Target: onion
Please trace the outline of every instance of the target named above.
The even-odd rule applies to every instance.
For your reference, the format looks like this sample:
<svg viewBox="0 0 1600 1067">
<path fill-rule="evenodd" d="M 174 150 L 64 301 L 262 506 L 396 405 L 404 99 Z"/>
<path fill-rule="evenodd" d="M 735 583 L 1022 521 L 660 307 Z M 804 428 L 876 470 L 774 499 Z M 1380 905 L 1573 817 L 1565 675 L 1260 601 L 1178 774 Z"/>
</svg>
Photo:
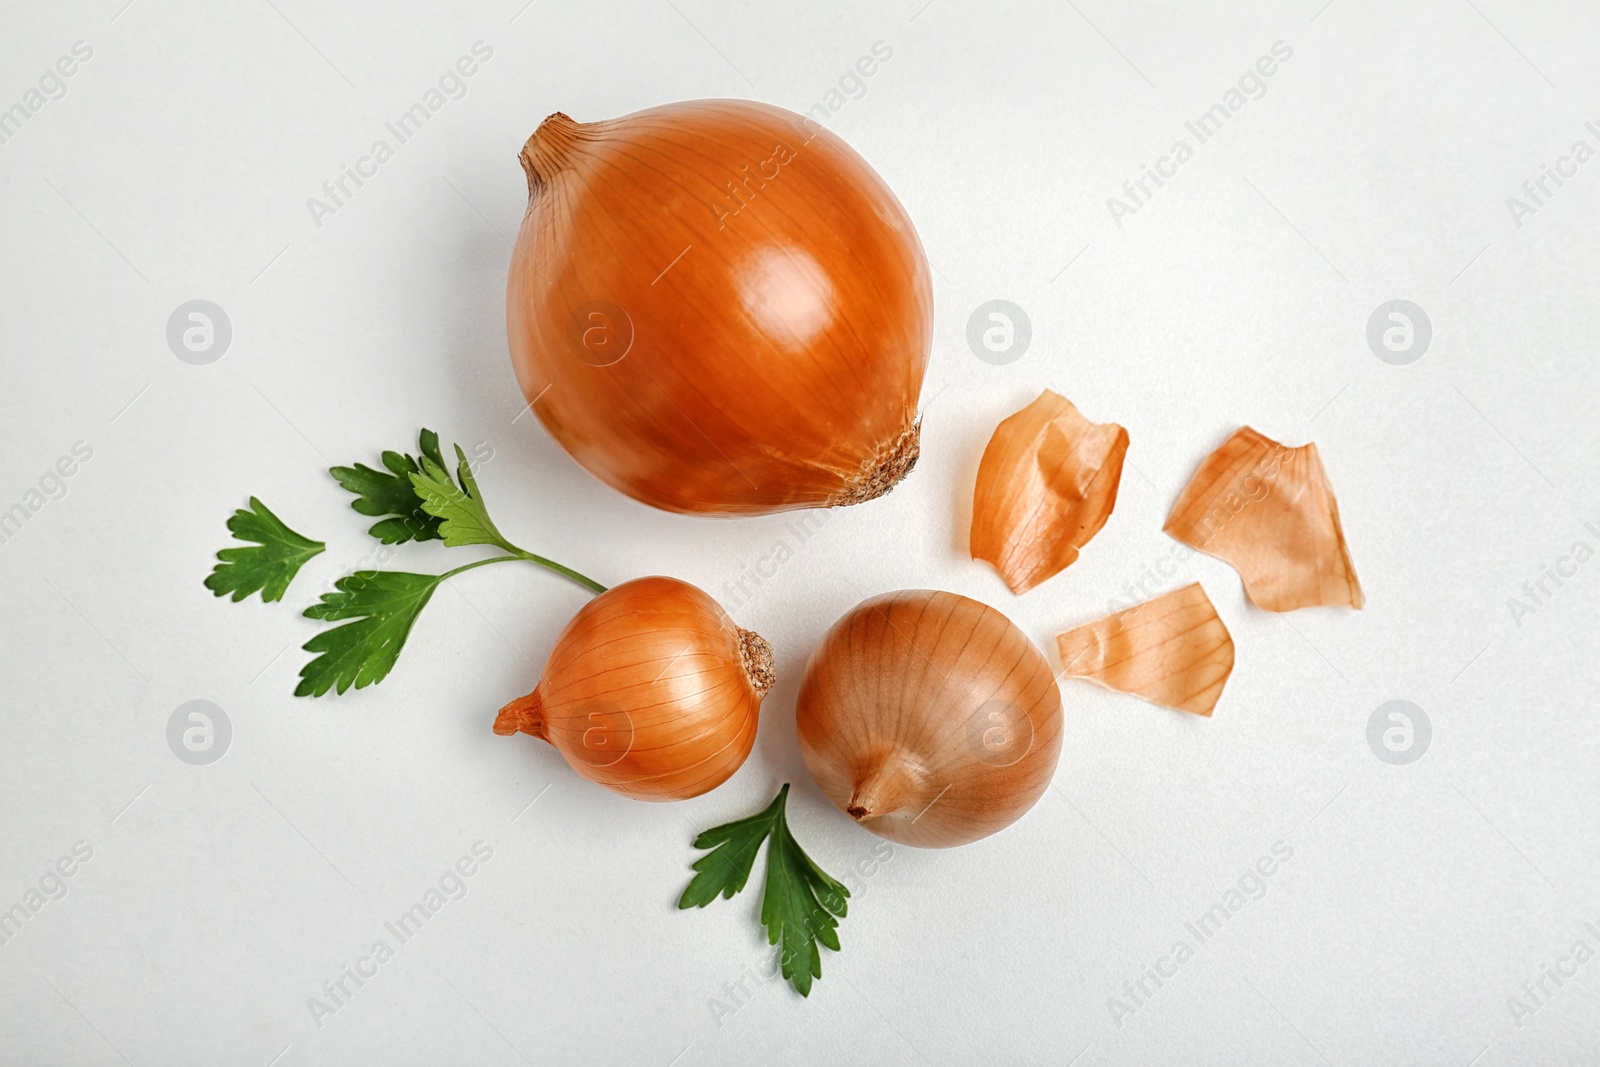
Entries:
<svg viewBox="0 0 1600 1067">
<path fill-rule="evenodd" d="M 1061 748 L 1062 712 L 1057 688 L 1043 654 L 1000 611 L 949 592 L 913 590 L 886 594 L 862 602 L 834 624 L 810 659 L 798 699 L 797 727 L 804 760 L 825 796 L 864 827 L 895 842 L 922 847 L 946 847 L 978 840 L 1008 826 L 1023 815 L 1049 786 Z"/>
<path fill-rule="evenodd" d="M 883 495 L 911 469 L 919 453 L 917 403 L 931 342 L 932 294 L 927 260 L 908 215 L 880 177 L 838 137 L 784 109 L 747 101 L 713 100 L 664 105 L 611 121 L 580 124 L 557 112 L 544 121 L 520 153 L 531 193 L 508 276 L 508 331 L 511 355 L 523 394 L 547 430 L 578 462 L 602 480 L 646 504 L 687 514 L 746 514 L 857 503 Z"/>
<path fill-rule="evenodd" d="M 493 727 L 496 734 L 527 733 L 551 743 L 580 775 L 622 794 L 644 800 L 679 800 L 697 796 L 719 786 L 741 766 L 753 747 L 760 702 L 774 681 L 771 648 L 758 634 L 738 628 L 716 601 L 695 586 L 668 577 L 646 577 L 618 585 L 595 597 L 572 618 L 557 639 L 536 689 L 502 708 Z"/>
</svg>

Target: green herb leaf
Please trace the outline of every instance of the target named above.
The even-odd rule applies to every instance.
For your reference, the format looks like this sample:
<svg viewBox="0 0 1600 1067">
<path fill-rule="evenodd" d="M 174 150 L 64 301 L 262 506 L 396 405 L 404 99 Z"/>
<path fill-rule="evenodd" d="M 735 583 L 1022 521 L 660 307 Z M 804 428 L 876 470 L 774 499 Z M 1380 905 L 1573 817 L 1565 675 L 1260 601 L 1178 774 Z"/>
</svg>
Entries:
<svg viewBox="0 0 1600 1067">
<path fill-rule="evenodd" d="M 255 543 L 250 547 L 229 547 L 217 552 L 218 563 L 203 584 L 218 597 L 230 594 L 235 603 L 260 590 L 262 602 L 280 601 L 288 586 L 303 565 L 326 548 L 323 543 L 311 540 L 293 531 L 254 496 L 249 498 L 250 510 L 238 509 L 227 522 L 227 528 L 237 540 Z"/>
<path fill-rule="evenodd" d="M 783 973 L 804 996 L 809 994 L 812 979 L 822 977 L 818 940 L 835 952 L 840 951 L 836 917 L 846 916 L 848 889 L 828 875 L 799 847 L 780 812 L 767 849 L 767 873 L 761 917 L 769 932 L 769 944 L 778 944 L 781 934 Z"/>
<path fill-rule="evenodd" d="M 327 593 L 302 614 L 318 620 L 356 620 L 317 634 L 301 647 L 318 655 L 302 667 L 295 696 L 321 696 L 334 688 L 340 695 L 353 685 L 358 689 L 383 680 L 392 669 L 416 619 L 446 575 L 427 575 L 399 572 L 359 571 L 334 583 L 337 592 Z"/>
<path fill-rule="evenodd" d="M 692 864 L 692 869 L 698 872 L 680 898 L 679 909 L 705 906 L 719 896 L 730 899 L 746 886 L 761 845 L 771 833 L 777 800 L 765 810 L 755 815 L 708 830 L 698 835 L 693 844 L 696 849 L 715 849 Z"/>
<path fill-rule="evenodd" d="M 360 514 L 384 518 L 369 529 L 370 534 L 384 544 L 441 539 L 440 520 L 427 512 L 411 481 L 411 475 L 422 470 L 422 464 L 431 460 L 442 468 L 443 462 L 437 433 L 423 428 L 419 435 L 420 458 L 392 451 L 382 452 L 381 460 L 386 472 L 358 464 L 353 467 L 332 467 L 330 472 L 343 488 L 356 495 L 350 506 Z"/>
<path fill-rule="evenodd" d="M 680 898 L 678 908 L 703 907 L 719 896 L 729 900 L 746 886 L 762 842 L 770 839 L 761 916 L 772 945 L 781 944 L 781 972 L 801 995 L 808 997 L 813 980 L 822 977 L 818 941 L 838 952 L 837 918 L 846 916 L 848 890 L 814 863 L 793 838 L 786 821 L 786 801 L 789 785 L 785 783 L 772 803 L 759 814 L 707 830 L 695 839 L 694 848 L 713 850 L 691 865 L 697 873 Z"/>
<path fill-rule="evenodd" d="M 453 481 L 441 462 L 429 457 L 422 458 L 422 471 L 410 474 L 410 481 L 424 511 L 440 522 L 439 533 L 447 547 L 492 543 L 511 549 L 488 515 L 463 452 L 458 444 L 455 448 L 458 459 L 457 475 L 460 485 Z"/>
</svg>

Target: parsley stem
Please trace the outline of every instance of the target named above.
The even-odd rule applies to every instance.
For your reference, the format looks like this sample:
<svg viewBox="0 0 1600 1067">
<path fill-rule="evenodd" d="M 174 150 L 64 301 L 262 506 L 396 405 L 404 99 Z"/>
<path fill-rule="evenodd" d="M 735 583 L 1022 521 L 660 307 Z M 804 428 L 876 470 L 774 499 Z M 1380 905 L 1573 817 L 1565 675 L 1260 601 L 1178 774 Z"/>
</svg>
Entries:
<svg viewBox="0 0 1600 1067">
<path fill-rule="evenodd" d="M 460 566 L 443 573 L 438 577 L 441 582 L 446 579 L 481 566 L 501 562 L 515 560 L 521 557 L 510 555 L 505 556 L 499 556 L 477 561 Z"/>
<path fill-rule="evenodd" d="M 607 587 L 576 571 L 546 558 L 520 549 L 513 549 L 520 558 L 547 568 L 564 576 L 595 593 L 603 593 L 607 591 Z"/>
<path fill-rule="evenodd" d="M 493 557 L 459 566 L 439 576 L 441 581 L 477 567 L 498 562 L 521 560 L 532 562 L 545 567 L 570 579 L 595 593 L 606 593 L 606 587 L 578 572 L 548 559 L 502 542 L 501 546 L 514 554 Z"/>
</svg>

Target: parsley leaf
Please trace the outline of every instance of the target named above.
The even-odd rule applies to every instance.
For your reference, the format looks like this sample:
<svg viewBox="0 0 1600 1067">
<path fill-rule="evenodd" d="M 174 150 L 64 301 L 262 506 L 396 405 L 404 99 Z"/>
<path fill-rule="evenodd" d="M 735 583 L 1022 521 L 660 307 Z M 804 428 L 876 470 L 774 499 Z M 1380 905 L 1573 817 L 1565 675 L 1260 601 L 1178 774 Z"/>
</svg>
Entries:
<svg viewBox="0 0 1600 1067">
<path fill-rule="evenodd" d="M 218 563 L 203 584 L 219 597 L 231 594 L 235 603 L 260 590 L 263 603 L 281 600 L 290 582 L 306 562 L 324 550 L 325 544 L 307 538 L 290 529 L 253 495 L 249 500 L 250 510 L 238 509 L 227 522 L 227 528 L 237 540 L 255 543 L 249 547 L 229 547 L 217 552 Z"/>
<path fill-rule="evenodd" d="M 323 594 L 321 601 L 305 609 L 304 616 L 322 620 L 355 620 L 317 634 L 302 646 L 304 650 L 320 654 L 302 666 L 295 696 L 322 696 L 331 689 L 342 695 L 352 684 L 358 689 L 383 680 L 393 667 L 415 621 L 440 583 L 451 574 L 432 575 L 361 570 L 335 582 L 336 592 Z"/>
<path fill-rule="evenodd" d="M 512 550 L 489 517 L 472 473 L 460 446 L 455 445 L 458 460 L 457 475 L 460 485 L 453 481 L 441 462 L 426 456 L 421 461 L 422 470 L 410 474 L 410 481 L 425 513 L 439 522 L 438 534 L 449 547 L 482 544 L 494 544 Z"/>
<path fill-rule="evenodd" d="M 357 496 L 350 504 L 358 513 L 383 519 L 370 528 L 369 533 L 384 544 L 441 539 L 440 520 L 425 510 L 423 502 L 412 485 L 411 476 L 421 471 L 429 459 L 443 468 L 438 436 L 433 431 L 422 429 L 419 435 L 420 458 L 392 451 L 383 451 L 381 459 L 385 472 L 358 463 L 353 467 L 331 467 L 330 472 L 343 488 Z"/>
<path fill-rule="evenodd" d="M 759 814 L 706 830 L 695 839 L 694 848 L 713 850 L 691 865 L 697 873 L 680 897 L 679 908 L 704 907 L 719 896 L 729 900 L 746 886 L 762 842 L 769 840 L 761 919 L 768 930 L 769 944 L 781 943 L 781 972 L 804 997 L 809 995 L 813 979 L 822 977 L 818 941 L 838 952 L 837 918 L 846 916 L 848 889 L 824 872 L 801 848 L 788 829 L 785 809 L 789 786 L 786 782 L 772 803 Z"/>
</svg>

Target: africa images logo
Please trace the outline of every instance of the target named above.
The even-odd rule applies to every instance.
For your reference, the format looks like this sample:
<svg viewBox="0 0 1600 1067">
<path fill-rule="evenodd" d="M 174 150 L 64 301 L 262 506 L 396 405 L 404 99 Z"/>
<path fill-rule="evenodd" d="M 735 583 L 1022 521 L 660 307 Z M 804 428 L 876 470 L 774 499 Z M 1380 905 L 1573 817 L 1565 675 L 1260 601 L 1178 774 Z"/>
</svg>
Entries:
<svg viewBox="0 0 1600 1067">
<path fill-rule="evenodd" d="M 1138 213 L 1170 179 L 1177 177 L 1180 167 L 1195 156 L 1197 148 L 1215 137 L 1229 121 L 1249 103 L 1264 98 L 1268 92 L 1268 82 L 1294 55 L 1294 48 L 1283 39 L 1272 43 L 1269 54 L 1260 56 L 1214 104 L 1184 124 L 1184 129 L 1194 143 L 1183 137 L 1176 138 L 1166 154 L 1160 156 L 1151 164 L 1143 164 L 1139 175 L 1122 183 L 1122 196 L 1113 195 L 1107 199 L 1107 207 L 1112 221 L 1120 230 L 1123 218 Z"/>
</svg>

